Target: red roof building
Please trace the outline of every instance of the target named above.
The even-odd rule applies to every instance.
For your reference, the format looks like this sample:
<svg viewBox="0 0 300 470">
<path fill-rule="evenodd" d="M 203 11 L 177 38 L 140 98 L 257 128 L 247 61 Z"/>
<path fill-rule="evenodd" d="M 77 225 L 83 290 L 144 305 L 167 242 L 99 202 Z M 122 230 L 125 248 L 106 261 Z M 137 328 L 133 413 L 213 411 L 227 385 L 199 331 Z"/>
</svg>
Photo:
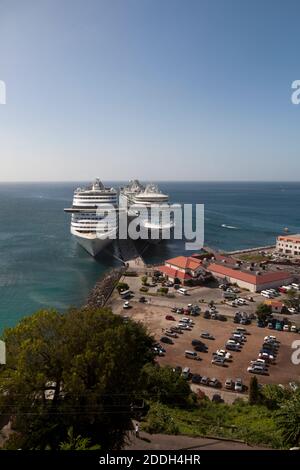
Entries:
<svg viewBox="0 0 300 470">
<path fill-rule="evenodd" d="M 279 300 L 273 299 L 275 300 L 271 299 L 269 300 L 265 300 L 264 303 L 272 307 L 272 312 L 275 313 L 281 313 L 283 309 L 285 306 L 283 302 Z"/>
<path fill-rule="evenodd" d="M 178 256 L 174 258 L 166 260 L 164 266 L 161 266 L 157 269 L 170 280 L 174 282 L 178 278 L 183 284 L 189 280 L 197 279 L 204 270 L 202 266 L 202 261 L 193 257 Z"/>
<path fill-rule="evenodd" d="M 227 280 L 232 283 L 236 283 L 239 287 L 245 288 L 253 292 L 261 291 L 265 289 L 278 287 L 282 285 L 290 284 L 293 280 L 293 276 L 291 273 L 282 271 L 278 272 L 258 272 L 244 271 L 239 268 L 232 267 L 221 264 L 213 263 L 209 265 L 208 269 L 215 277 Z"/>
</svg>

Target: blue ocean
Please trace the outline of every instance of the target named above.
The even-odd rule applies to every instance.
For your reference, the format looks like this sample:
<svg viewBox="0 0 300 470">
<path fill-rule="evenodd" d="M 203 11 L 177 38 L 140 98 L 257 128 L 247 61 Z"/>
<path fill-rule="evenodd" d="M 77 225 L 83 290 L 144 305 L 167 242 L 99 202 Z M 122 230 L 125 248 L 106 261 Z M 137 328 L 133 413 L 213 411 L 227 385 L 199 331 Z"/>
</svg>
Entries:
<svg viewBox="0 0 300 470">
<path fill-rule="evenodd" d="M 83 303 L 97 279 L 110 267 L 119 264 L 113 256 L 113 248 L 96 260 L 90 257 L 70 236 L 70 216 L 62 210 L 71 204 L 74 189 L 82 183 L 0 183 L 0 329 L 14 325 L 20 318 L 42 308 L 52 308 L 64 311 L 70 306 L 78 306 Z M 271 244 L 275 243 L 275 237 L 287 227 L 292 232 L 300 232 L 300 214 L 297 210 L 300 199 L 300 183 L 288 183 L 176 182 L 159 182 L 160 189 L 169 194 L 172 202 L 187 203 L 201 203 L 205 205 L 205 245 L 222 250 L 232 250 Z M 144 252 L 146 261 L 156 263 L 163 259 L 184 253 L 184 243 L 175 239 L 156 246 L 150 245 Z M 117 182 L 105 182 L 116 187 L 123 183 Z"/>
</svg>

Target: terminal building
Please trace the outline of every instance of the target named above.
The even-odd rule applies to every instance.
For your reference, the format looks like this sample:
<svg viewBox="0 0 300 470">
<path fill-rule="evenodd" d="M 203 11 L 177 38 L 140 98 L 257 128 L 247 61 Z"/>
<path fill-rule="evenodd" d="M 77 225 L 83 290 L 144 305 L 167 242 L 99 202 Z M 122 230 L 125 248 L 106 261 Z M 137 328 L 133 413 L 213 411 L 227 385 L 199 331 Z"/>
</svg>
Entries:
<svg viewBox="0 0 300 470">
<path fill-rule="evenodd" d="M 296 258 L 300 259 L 300 234 L 295 234 L 293 235 L 281 235 L 277 237 L 276 248 L 276 252 L 280 254 L 284 255 L 290 258 Z"/>
<path fill-rule="evenodd" d="M 263 290 L 271 288 L 277 288 L 283 285 L 287 285 L 293 282 L 294 277 L 291 273 L 282 271 L 257 271 L 244 270 L 236 265 L 228 266 L 222 264 L 212 263 L 207 268 L 212 274 L 216 278 L 223 282 L 228 282 L 232 284 L 236 284 L 241 288 L 247 289 L 251 292 L 260 292 Z"/>
</svg>

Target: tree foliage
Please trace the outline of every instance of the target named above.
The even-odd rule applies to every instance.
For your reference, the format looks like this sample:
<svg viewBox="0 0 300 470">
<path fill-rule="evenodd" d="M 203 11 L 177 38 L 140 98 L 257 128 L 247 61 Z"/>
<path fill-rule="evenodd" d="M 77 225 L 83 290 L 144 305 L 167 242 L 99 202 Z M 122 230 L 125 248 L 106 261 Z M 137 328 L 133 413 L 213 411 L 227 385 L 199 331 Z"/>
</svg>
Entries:
<svg viewBox="0 0 300 470">
<path fill-rule="evenodd" d="M 260 303 L 257 305 L 256 312 L 258 319 L 262 321 L 266 321 L 268 317 L 270 317 L 272 314 L 272 309 L 271 305 L 268 305 L 264 303 Z"/>
<path fill-rule="evenodd" d="M 65 441 L 68 431 L 72 427 L 76 436 L 80 435 L 90 439 L 91 445 L 100 443 L 103 448 L 120 448 L 131 423 L 130 405 L 136 393 L 139 393 L 140 373 L 145 363 L 152 360 L 152 348 L 153 342 L 142 325 L 131 321 L 125 322 L 120 316 L 114 315 L 107 309 L 91 310 L 72 310 L 63 316 L 55 311 L 41 311 L 20 321 L 16 327 L 6 330 L 4 337 L 7 348 L 7 364 L 0 374 L 0 413 L 12 415 L 14 428 L 22 438 L 22 449 L 58 449 L 61 442 Z"/>
<path fill-rule="evenodd" d="M 291 399 L 283 402 L 277 412 L 276 417 L 276 421 L 279 428 L 282 434 L 285 444 L 292 446 L 296 446 L 300 445 L 300 396 L 299 391 L 298 393 L 294 393 Z"/>
<path fill-rule="evenodd" d="M 260 400 L 260 395 L 258 385 L 257 377 L 256 376 L 252 376 L 254 377 L 251 377 L 249 387 L 249 402 L 251 405 L 258 404 Z"/>
<path fill-rule="evenodd" d="M 81 436 L 75 436 L 74 433 L 73 427 L 71 427 L 68 431 L 68 437 L 67 441 L 60 443 L 60 450 L 100 450 L 102 446 L 98 445 L 91 446 L 91 439 L 89 438 L 84 438 Z"/>
<path fill-rule="evenodd" d="M 161 367 L 148 363 L 143 368 L 141 376 L 141 385 L 144 389 L 144 396 L 150 400 L 154 401 L 158 401 L 164 404 L 178 405 L 187 404 L 191 395 L 191 393 L 189 385 L 179 373 L 175 371 L 175 373 L 171 367 Z"/>
<path fill-rule="evenodd" d="M 119 293 L 123 291 L 125 291 L 129 290 L 129 285 L 127 283 L 123 282 L 119 282 L 117 285 L 117 289 Z"/>
</svg>

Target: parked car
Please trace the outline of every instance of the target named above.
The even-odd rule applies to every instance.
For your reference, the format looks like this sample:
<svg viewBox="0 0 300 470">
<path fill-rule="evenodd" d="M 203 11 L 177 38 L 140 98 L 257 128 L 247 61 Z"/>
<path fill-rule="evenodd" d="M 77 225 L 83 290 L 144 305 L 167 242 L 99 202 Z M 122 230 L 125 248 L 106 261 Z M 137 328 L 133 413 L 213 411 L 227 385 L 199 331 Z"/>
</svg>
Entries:
<svg viewBox="0 0 300 470">
<path fill-rule="evenodd" d="M 241 348 L 242 345 L 241 344 L 236 338 L 230 338 L 226 343 L 226 345 L 235 345 Z"/>
<path fill-rule="evenodd" d="M 173 330 L 165 330 L 165 335 L 172 338 L 178 338 L 178 337 L 177 333 L 172 331 Z"/>
<path fill-rule="evenodd" d="M 185 288 L 179 287 L 177 291 L 179 293 L 183 295 L 187 295 L 187 289 Z"/>
<path fill-rule="evenodd" d="M 264 367 L 258 366 L 254 365 L 256 366 L 249 366 L 247 369 L 248 372 L 257 374 L 262 375 L 264 375 L 266 373 L 266 369 Z"/>
<path fill-rule="evenodd" d="M 171 315 L 166 315 L 165 319 L 171 321 L 175 321 L 175 318 Z"/>
<path fill-rule="evenodd" d="M 159 348 L 158 347 L 154 347 L 153 350 L 154 353 L 159 356 L 164 356 L 164 352 Z"/>
<path fill-rule="evenodd" d="M 238 334 L 249 335 L 249 332 L 243 327 L 236 327 L 235 333 L 236 331 Z"/>
<path fill-rule="evenodd" d="M 192 329 L 190 325 L 186 323 L 179 322 L 178 325 L 181 329 L 190 331 Z"/>
<path fill-rule="evenodd" d="M 166 336 L 162 336 L 160 339 L 161 342 L 167 344 L 173 344 L 173 340 L 170 337 Z"/>
<path fill-rule="evenodd" d="M 227 317 L 225 315 L 219 314 L 217 316 L 217 320 L 222 321 L 227 321 Z"/>
<path fill-rule="evenodd" d="M 160 348 L 163 352 L 167 352 L 166 351 L 163 346 L 159 343 L 155 343 L 154 346 Z"/>
<path fill-rule="evenodd" d="M 192 383 L 196 384 L 200 384 L 201 382 L 201 375 L 197 374 L 194 374 L 192 377 L 191 382 L 192 380 Z"/>
<path fill-rule="evenodd" d="M 223 357 L 227 360 L 229 360 L 233 357 L 232 356 L 229 352 L 226 352 L 226 350 L 220 349 L 218 349 L 215 354 L 221 357 Z"/>
<path fill-rule="evenodd" d="M 178 321 L 186 323 L 190 325 L 193 325 L 194 323 L 192 319 L 185 317 L 183 317 Z"/>
<path fill-rule="evenodd" d="M 225 347 L 226 350 L 231 351 L 240 351 L 240 347 L 239 347 L 235 344 L 226 344 Z"/>
<path fill-rule="evenodd" d="M 261 358 L 265 360 L 267 361 L 265 362 L 272 362 L 276 359 L 275 358 L 273 355 L 266 352 L 260 352 L 259 354 L 259 358 Z"/>
<path fill-rule="evenodd" d="M 182 371 L 182 377 L 187 380 L 189 379 L 190 375 L 190 369 L 189 367 L 185 367 Z"/>
<path fill-rule="evenodd" d="M 234 384 L 231 378 L 227 378 L 225 381 L 225 389 L 230 390 L 232 390 L 234 386 Z"/>
<path fill-rule="evenodd" d="M 216 338 L 208 332 L 202 332 L 200 336 L 200 337 L 206 339 L 213 340 Z"/>
<path fill-rule="evenodd" d="M 237 378 L 235 381 L 234 388 L 234 390 L 238 392 L 242 392 L 243 390 L 243 383 L 241 378 Z"/>
<path fill-rule="evenodd" d="M 208 350 L 208 347 L 204 344 L 199 345 L 201 344 L 194 346 L 195 351 L 201 352 L 205 352 L 205 354 Z"/>
<path fill-rule="evenodd" d="M 204 385 L 208 385 L 209 379 L 207 376 L 203 376 L 201 379 L 201 384 Z"/>
<path fill-rule="evenodd" d="M 195 340 L 194 338 L 191 342 L 192 346 L 201 346 L 205 344 L 200 340 L 196 339 Z"/>
<path fill-rule="evenodd" d="M 219 357 L 214 356 L 211 362 L 211 363 L 217 365 L 221 366 L 225 366 L 226 365 L 225 362 L 225 358 L 221 357 L 217 356 Z"/>
<path fill-rule="evenodd" d="M 197 353 L 195 351 L 191 351 L 187 350 L 185 352 L 185 356 L 186 358 L 195 359 L 197 358 Z"/>
<path fill-rule="evenodd" d="M 289 309 L 288 307 L 288 311 L 292 314 L 295 314 L 297 312 L 295 308 L 291 307 Z"/>
<path fill-rule="evenodd" d="M 123 309 L 127 309 L 131 308 L 131 306 L 129 302 L 130 301 L 125 301 L 123 305 Z"/>
<path fill-rule="evenodd" d="M 214 388 L 218 388 L 220 385 L 220 383 L 218 379 L 214 378 L 212 378 L 211 380 L 210 378 L 208 385 Z"/>
<path fill-rule="evenodd" d="M 179 334 L 183 334 L 183 332 L 181 328 L 177 326 L 171 326 L 170 329 L 171 331 Z"/>
<path fill-rule="evenodd" d="M 275 344 L 277 341 L 276 336 L 272 335 L 268 335 L 264 337 L 264 341 L 270 340 L 274 342 Z"/>
</svg>

